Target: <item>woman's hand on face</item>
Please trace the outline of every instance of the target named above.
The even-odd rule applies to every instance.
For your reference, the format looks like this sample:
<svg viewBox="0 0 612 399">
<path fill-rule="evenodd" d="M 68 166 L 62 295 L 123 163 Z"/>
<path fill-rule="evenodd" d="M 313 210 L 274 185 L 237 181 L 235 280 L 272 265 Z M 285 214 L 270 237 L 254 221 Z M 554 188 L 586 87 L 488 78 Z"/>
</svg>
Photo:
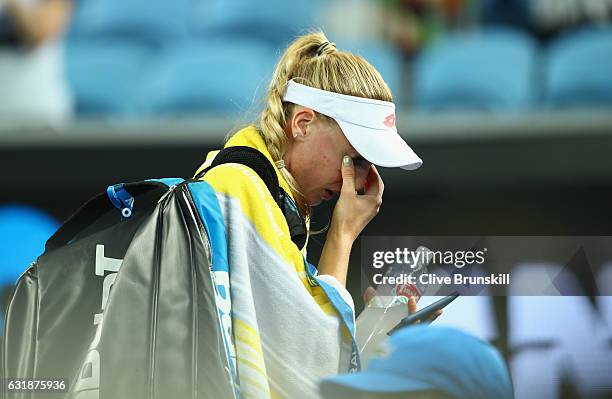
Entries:
<svg viewBox="0 0 612 399">
<path fill-rule="evenodd" d="M 343 182 L 339 198 L 334 209 L 331 222 L 330 231 L 353 242 L 361 232 L 366 225 L 376 216 L 382 203 L 382 197 L 384 189 L 384 184 L 379 174 L 374 165 L 371 165 L 366 179 L 363 195 L 359 195 L 356 190 L 355 177 L 355 168 L 352 160 L 349 156 L 345 156 L 341 167 Z"/>
</svg>

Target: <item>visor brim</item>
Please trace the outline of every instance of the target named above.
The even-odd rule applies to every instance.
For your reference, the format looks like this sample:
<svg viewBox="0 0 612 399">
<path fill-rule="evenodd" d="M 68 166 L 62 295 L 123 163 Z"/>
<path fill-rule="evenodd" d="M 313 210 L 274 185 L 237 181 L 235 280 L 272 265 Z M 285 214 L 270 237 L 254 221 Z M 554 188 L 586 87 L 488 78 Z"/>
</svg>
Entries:
<svg viewBox="0 0 612 399">
<path fill-rule="evenodd" d="M 396 168 L 398 167 L 407 170 L 414 170 L 420 167 L 423 162 L 404 140 L 395 130 L 384 130 L 372 129 L 340 120 L 336 120 L 346 137 L 350 143 L 360 155 L 373 164 L 382 167 Z"/>
</svg>

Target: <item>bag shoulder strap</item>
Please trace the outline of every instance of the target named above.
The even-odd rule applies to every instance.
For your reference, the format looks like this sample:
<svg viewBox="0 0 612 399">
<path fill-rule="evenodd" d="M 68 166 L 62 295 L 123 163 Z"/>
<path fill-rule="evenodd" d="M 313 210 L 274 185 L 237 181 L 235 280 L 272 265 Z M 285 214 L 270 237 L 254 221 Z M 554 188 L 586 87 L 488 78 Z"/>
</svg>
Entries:
<svg viewBox="0 0 612 399">
<path fill-rule="evenodd" d="M 277 204 L 281 210 L 287 222 L 290 234 L 292 240 L 301 251 L 306 243 L 308 234 L 306 224 L 295 204 L 291 206 L 287 204 L 287 199 L 290 198 L 280 186 L 277 174 L 273 165 L 267 157 L 259 151 L 251 147 L 243 146 L 232 146 L 224 149 L 219 152 L 210 165 L 195 176 L 194 179 L 199 179 L 208 171 L 216 166 L 227 163 L 236 163 L 244 165 L 256 172 L 263 181 Z"/>
<path fill-rule="evenodd" d="M 225 148 L 219 152 L 210 165 L 193 178 L 198 179 L 205 175 L 209 170 L 217 166 L 228 163 L 236 163 L 244 165 L 255 171 L 265 184 L 277 204 L 282 205 L 282 195 L 277 174 L 272 164 L 264 154 L 254 148 L 246 146 L 234 146 Z"/>
</svg>

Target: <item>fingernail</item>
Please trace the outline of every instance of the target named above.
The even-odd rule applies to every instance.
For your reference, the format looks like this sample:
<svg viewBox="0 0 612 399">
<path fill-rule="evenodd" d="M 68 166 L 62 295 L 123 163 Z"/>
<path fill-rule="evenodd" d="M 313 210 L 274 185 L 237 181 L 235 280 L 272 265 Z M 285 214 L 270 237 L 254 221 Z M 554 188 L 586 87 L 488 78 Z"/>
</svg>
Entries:
<svg viewBox="0 0 612 399">
<path fill-rule="evenodd" d="M 346 167 L 350 166 L 351 162 L 351 158 L 349 156 L 345 155 L 343 158 L 343 165 Z"/>
</svg>

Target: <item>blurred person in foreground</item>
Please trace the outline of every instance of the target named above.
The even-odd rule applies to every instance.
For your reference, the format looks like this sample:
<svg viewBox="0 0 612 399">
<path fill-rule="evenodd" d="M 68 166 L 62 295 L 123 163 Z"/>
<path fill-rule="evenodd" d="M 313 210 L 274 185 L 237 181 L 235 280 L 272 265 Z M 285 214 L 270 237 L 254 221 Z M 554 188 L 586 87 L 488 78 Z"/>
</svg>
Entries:
<svg viewBox="0 0 612 399">
<path fill-rule="evenodd" d="M 72 112 L 72 100 L 64 78 L 63 57 L 60 38 L 69 21 L 71 10 L 70 0 L 0 0 L 0 122 L 26 121 L 37 123 L 51 124 L 63 121 L 69 118 Z"/>
<path fill-rule="evenodd" d="M 320 385 L 320 390 L 325 399 L 342 399 L 346 398 L 363 399 L 367 398 L 386 399 L 509 399 L 513 398 L 513 391 L 510 375 L 506 365 L 498 351 L 484 341 L 455 329 L 443 327 L 412 326 L 400 330 L 391 336 L 385 348 L 381 348 L 381 356 L 370 361 L 366 370 L 359 373 L 343 375 L 323 380 Z"/>
</svg>

